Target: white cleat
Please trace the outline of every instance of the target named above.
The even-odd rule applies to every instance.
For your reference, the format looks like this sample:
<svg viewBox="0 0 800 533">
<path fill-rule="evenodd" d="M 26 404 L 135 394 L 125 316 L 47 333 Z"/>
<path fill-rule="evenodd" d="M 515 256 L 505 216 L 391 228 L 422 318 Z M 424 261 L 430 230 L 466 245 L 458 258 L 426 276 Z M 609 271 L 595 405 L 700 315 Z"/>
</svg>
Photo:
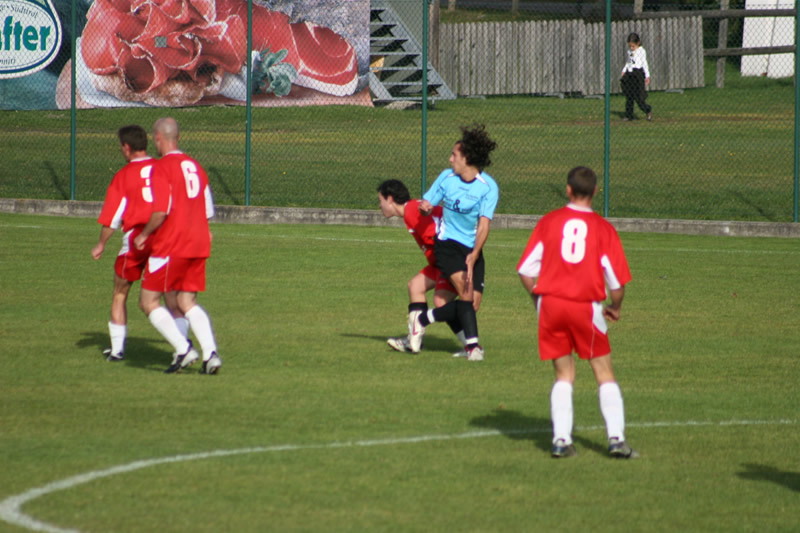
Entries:
<svg viewBox="0 0 800 533">
<path fill-rule="evenodd" d="M 425 329 L 419 322 L 419 318 L 422 312 L 423 311 L 410 311 L 409 316 L 408 329 L 409 333 L 408 338 L 408 343 L 411 353 L 419 353 L 421 349 Z"/>
<path fill-rule="evenodd" d="M 481 346 L 477 345 L 471 349 L 467 349 L 467 361 L 484 361 L 484 352 Z"/>
<path fill-rule="evenodd" d="M 452 356 L 454 358 L 467 358 L 468 354 L 466 348 L 465 348 L 461 350 L 461 351 L 453 353 Z"/>
<path fill-rule="evenodd" d="M 201 373 L 206 374 L 217 374 L 222 364 L 221 358 L 213 351 L 211 356 L 208 360 L 203 362 L 201 370 Z"/>
<path fill-rule="evenodd" d="M 387 339 L 387 344 L 393 349 L 399 352 L 408 353 L 413 353 L 409 345 L 408 338 L 391 338 Z"/>
</svg>

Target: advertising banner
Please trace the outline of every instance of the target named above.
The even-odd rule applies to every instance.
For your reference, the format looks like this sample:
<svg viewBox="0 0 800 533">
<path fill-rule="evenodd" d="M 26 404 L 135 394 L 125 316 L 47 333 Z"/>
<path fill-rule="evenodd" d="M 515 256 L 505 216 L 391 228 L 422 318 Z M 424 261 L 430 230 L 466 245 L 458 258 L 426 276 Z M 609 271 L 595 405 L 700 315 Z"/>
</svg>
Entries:
<svg viewBox="0 0 800 533">
<path fill-rule="evenodd" d="M 72 75 L 75 71 L 77 108 L 91 108 L 150 106 L 165 107 L 226 104 L 243 105 L 247 99 L 247 60 L 250 56 L 253 106 L 279 106 L 344 104 L 371 105 L 367 77 L 369 66 L 369 0 L 252 0 L 252 44 L 248 50 L 248 0 L 75 0 L 79 8 L 76 36 L 62 36 L 63 30 L 71 28 L 71 3 L 63 0 L 0 0 L 0 106 L 4 109 L 65 109 L 71 106 Z M 73 44 L 76 58 L 74 68 L 71 59 Z"/>
</svg>

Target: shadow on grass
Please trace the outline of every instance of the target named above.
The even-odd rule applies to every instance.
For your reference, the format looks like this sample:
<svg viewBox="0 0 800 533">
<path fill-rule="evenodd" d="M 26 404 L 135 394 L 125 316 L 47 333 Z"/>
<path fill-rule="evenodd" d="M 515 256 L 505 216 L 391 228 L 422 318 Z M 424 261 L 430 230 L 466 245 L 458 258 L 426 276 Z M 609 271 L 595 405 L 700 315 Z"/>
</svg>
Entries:
<svg viewBox="0 0 800 533">
<path fill-rule="evenodd" d="M 443 352 L 454 353 L 462 349 L 461 345 L 454 339 L 444 339 L 426 335 L 423 341 L 423 351 L 432 352 Z M 386 347 L 388 351 L 394 351 L 386 343 L 387 339 L 393 337 L 397 338 L 405 336 L 402 332 L 396 335 L 388 335 L 384 336 L 344 333 L 340 336 L 351 338 L 360 338 L 375 341 Z"/>
<path fill-rule="evenodd" d="M 785 487 L 796 492 L 800 492 L 800 473 L 795 472 L 783 471 L 771 466 L 746 463 L 741 466 L 747 470 L 737 473 L 737 476 L 745 480 L 762 481 L 768 481 Z"/>
<path fill-rule="evenodd" d="M 140 337 L 127 337 L 125 343 L 125 359 L 120 363 L 125 365 L 146 370 L 162 372 L 169 366 L 172 360 L 172 354 L 166 341 L 162 342 Z M 103 350 L 109 346 L 108 332 L 82 332 L 83 337 L 76 342 L 77 348 L 97 347 L 98 360 L 104 360 Z"/>
<path fill-rule="evenodd" d="M 501 409 L 494 409 L 491 414 L 475 417 L 470 421 L 470 425 L 478 427 L 495 429 L 508 438 L 515 440 L 531 440 L 537 448 L 549 453 L 552 445 L 552 432 L 550 420 L 521 414 L 517 411 Z"/>
<path fill-rule="evenodd" d="M 496 429 L 506 437 L 516 440 L 531 440 L 536 447 L 549 454 L 552 446 L 552 428 L 550 420 L 521 414 L 520 412 L 501 409 L 495 409 L 492 414 L 474 418 L 469 422 L 473 426 Z M 584 450 L 589 450 L 604 456 L 608 456 L 606 442 L 599 443 L 577 435 L 573 435 L 573 441 L 578 449 L 579 454 Z"/>
</svg>

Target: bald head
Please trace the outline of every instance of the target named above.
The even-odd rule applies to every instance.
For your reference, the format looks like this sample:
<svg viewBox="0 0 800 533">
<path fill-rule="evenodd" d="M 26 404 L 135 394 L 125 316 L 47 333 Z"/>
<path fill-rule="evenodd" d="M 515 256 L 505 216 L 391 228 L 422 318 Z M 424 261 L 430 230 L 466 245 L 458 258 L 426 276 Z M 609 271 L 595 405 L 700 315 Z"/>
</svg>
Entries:
<svg viewBox="0 0 800 533">
<path fill-rule="evenodd" d="M 179 130 L 177 121 L 171 117 L 159 118 L 154 124 L 153 129 L 153 134 L 154 142 L 158 151 L 159 155 L 163 155 L 178 148 Z"/>
</svg>

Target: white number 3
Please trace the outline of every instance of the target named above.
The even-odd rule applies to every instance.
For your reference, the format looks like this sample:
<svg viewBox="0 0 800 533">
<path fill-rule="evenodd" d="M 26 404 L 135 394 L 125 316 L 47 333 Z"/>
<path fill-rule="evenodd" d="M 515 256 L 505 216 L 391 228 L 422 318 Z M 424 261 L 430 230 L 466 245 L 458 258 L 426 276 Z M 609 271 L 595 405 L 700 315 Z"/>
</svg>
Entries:
<svg viewBox="0 0 800 533">
<path fill-rule="evenodd" d="M 186 184 L 186 191 L 188 198 L 194 198 L 200 193 L 200 179 L 197 172 L 197 166 L 191 161 L 185 160 L 181 162 L 181 166 L 184 176 Z"/>
<path fill-rule="evenodd" d="M 562 234 L 561 253 L 562 257 L 566 262 L 574 264 L 580 263 L 584 258 L 586 250 L 586 238 L 588 231 L 587 225 L 583 220 L 577 219 L 569 219 L 564 226 Z"/>
</svg>

